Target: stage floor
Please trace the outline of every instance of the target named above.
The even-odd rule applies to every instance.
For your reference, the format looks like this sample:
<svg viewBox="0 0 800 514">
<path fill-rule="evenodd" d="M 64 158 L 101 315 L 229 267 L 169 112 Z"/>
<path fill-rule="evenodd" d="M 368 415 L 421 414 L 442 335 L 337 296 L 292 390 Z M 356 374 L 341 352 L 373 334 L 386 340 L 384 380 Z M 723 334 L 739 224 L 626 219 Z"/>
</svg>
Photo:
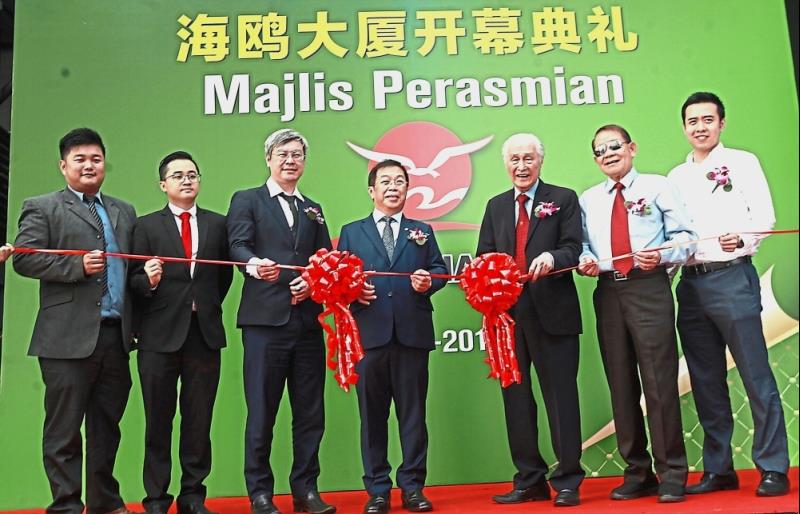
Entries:
<svg viewBox="0 0 800 514">
<path fill-rule="evenodd" d="M 798 512 L 798 469 L 790 469 L 791 491 L 787 496 L 771 498 L 758 498 L 754 492 L 760 477 L 755 470 L 739 471 L 741 487 L 739 491 L 728 491 L 696 496 L 687 496 L 687 501 L 677 504 L 659 504 L 655 497 L 626 501 L 612 501 L 608 499 L 608 492 L 620 483 L 620 477 L 586 479 L 581 489 L 582 502 L 580 506 L 566 509 L 553 507 L 552 502 L 532 502 L 515 505 L 499 505 L 491 502 L 491 496 L 509 490 L 510 484 L 504 483 L 426 487 L 425 492 L 434 504 L 434 512 L 469 514 L 506 514 L 560 512 L 618 514 L 641 513 L 747 513 Z M 328 492 L 323 494 L 324 500 L 337 506 L 337 512 L 341 514 L 359 514 L 367 497 L 364 491 L 343 492 Z M 207 508 L 220 514 L 250 514 L 247 498 L 215 498 L 207 500 Z M 287 495 L 275 496 L 275 503 L 284 514 L 293 513 L 291 497 Z M 407 512 L 402 509 L 399 490 L 394 490 L 392 496 L 392 512 Z M 30 514 L 44 512 L 41 510 L 12 511 L 2 514 Z M 700 478 L 700 473 L 692 473 L 688 483 L 695 483 Z M 139 504 L 129 504 L 131 509 L 141 509 Z M 176 514 L 174 505 L 169 514 Z"/>
</svg>

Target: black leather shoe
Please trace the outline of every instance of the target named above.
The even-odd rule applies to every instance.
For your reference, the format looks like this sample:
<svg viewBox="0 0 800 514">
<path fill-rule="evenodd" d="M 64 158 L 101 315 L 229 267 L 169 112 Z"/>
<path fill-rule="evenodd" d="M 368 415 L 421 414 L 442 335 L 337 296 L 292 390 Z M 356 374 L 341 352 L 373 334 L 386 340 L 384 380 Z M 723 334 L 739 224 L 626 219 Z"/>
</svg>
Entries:
<svg viewBox="0 0 800 514">
<path fill-rule="evenodd" d="M 385 494 L 371 495 L 364 508 L 364 514 L 387 514 L 390 509 L 390 499 L 389 492 Z"/>
<path fill-rule="evenodd" d="M 651 477 L 643 482 L 625 482 L 611 491 L 610 496 L 611 500 L 629 500 L 654 495 L 658 493 L 658 483 L 655 477 Z"/>
<path fill-rule="evenodd" d="M 554 500 L 554 505 L 559 507 L 578 506 L 580 503 L 580 497 L 578 489 L 562 489 L 558 491 L 558 492 Z"/>
<path fill-rule="evenodd" d="M 306 512 L 312 514 L 332 514 L 336 511 L 336 507 L 324 502 L 317 491 L 311 490 L 303 496 L 293 496 L 293 507 L 295 512 Z"/>
<path fill-rule="evenodd" d="M 780 496 L 788 493 L 790 487 L 788 478 L 786 474 L 774 471 L 766 471 L 761 473 L 763 475 L 756 491 L 756 496 Z"/>
<path fill-rule="evenodd" d="M 203 503 L 199 502 L 189 503 L 183 504 L 185 503 L 178 502 L 177 511 L 178 514 L 218 514 L 208 510 Z"/>
<path fill-rule="evenodd" d="M 251 510 L 252 514 L 282 514 L 273 503 L 270 495 L 262 494 L 251 499 Z"/>
<path fill-rule="evenodd" d="M 664 482 L 659 485 L 658 490 L 658 503 L 672 503 L 683 502 L 685 499 L 685 487 L 681 484 L 668 483 Z"/>
<path fill-rule="evenodd" d="M 700 494 L 726 490 L 735 490 L 739 489 L 739 484 L 738 477 L 734 471 L 728 474 L 720 474 L 709 472 L 703 474 L 699 483 L 686 487 L 686 494 Z"/>
<path fill-rule="evenodd" d="M 421 489 L 413 491 L 406 493 L 404 490 L 401 495 L 402 499 L 402 507 L 412 512 L 427 512 L 433 510 L 433 506 L 429 499 L 426 498 Z"/>
<path fill-rule="evenodd" d="M 502 504 L 513 504 L 531 501 L 550 500 L 550 488 L 546 482 L 540 482 L 528 488 L 522 489 L 514 489 L 507 493 L 493 496 L 492 498 L 494 502 Z"/>
</svg>

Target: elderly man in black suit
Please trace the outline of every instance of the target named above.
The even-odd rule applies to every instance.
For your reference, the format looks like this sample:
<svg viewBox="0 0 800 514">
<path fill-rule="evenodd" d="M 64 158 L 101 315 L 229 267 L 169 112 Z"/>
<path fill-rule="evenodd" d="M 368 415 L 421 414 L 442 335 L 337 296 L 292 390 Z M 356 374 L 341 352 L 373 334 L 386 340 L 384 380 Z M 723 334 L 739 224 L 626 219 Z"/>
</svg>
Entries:
<svg viewBox="0 0 800 514">
<path fill-rule="evenodd" d="M 70 130 L 59 142 L 61 172 L 67 185 L 65 189 L 25 200 L 19 220 L 19 230 L 14 246 L 30 248 L 90 250 L 84 255 L 18 254 L 12 263 L 17 273 L 40 280 L 40 306 L 29 349 L 29 355 L 38 357 L 45 389 L 45 417 L 43 437 L 44 465 L 54 499 L 46 512 L 81 514 L 85 508 L 82 499 L 83 446 L 81 427 L 85 418 L 86 448 L 86 505 L 88 514 L 128 514 L 113 472 L 120 437 L 119 422 L 125 410 L 131 385 L 128 354 L 131 349 L 131 304 L 126 286 L 127 261 L 117 258 L 106 258 L 102 252 L 129 252 L 136 213 L 131 205 L 100 192 L 105 176 L 105 147 L 100 136 L 90 128 Z"/>
<path fill-rule="evenodd" d="M 271 173 L 265 184 L 235 193 L 231 201 L 227 221 L 231 257 L 236 261 L 249 263 L 244 271 L 245 280 L 237 320 L 244 342 L 244 371 L 245 393 L 248 411 L 245 438 L 245 477 L 253 514 L 273 514 L 279 512 L 272 501 L 274 478 L 269 462 L 274 424 L 284 389 L 287 385 L 293 418 L 292 425 L 294 458 L 290 479 L 295 511 L 331 514 L 336 508 L 322 501 L 316 487 L 320 470 L 318 452 L 324 429 L 323 397 L 325 370 L 325 352 L 322 331 L 317 319 L 322 307 L 308 299 L 311 290 L 298 273 L 279 269 L 276 263 L 305 266 L 310 256 L 321 248 L 331 249 L 331 240 L 320 205 L 301 193 L 297 186 L 304 171 L 309 144 L 302 135 L 292 129 L 281 129 L 271 134 L 265 141 L 265 158 Z"/>
<path fill-rule="evenodd" d="M 577 265 L 581 249 L 581 219 L 577 196 L 572 190 L 544 183 L 539 177 L 544 155 L 543 145 L 534 134 L 515 134 L 503 144 L 502 155 L 514 188 L 494 197 L 488 202 L 480 229 L 477 253 L 504 252 L 514 256 L 520 269 L 532 273 L 511 313 L 516 321 L 516 352 L 522 377 L 522 384 L 513 384 L 502 391 L 511 458 L 518 471 L 514 477 L 512 492 L 493 497 L 495 502 L 505 504 L 551 499 L 546 477 L 548 467 L 538 450 L 537 408 L 531 388 L 530 364 L 535 366 L 548 415 L 552 442 L 559 463 L 549 477 L 550 484 L 557 493 L 554 504 L 558 506 L 572 506 L 580 504 L 579 487 L 585 474 L 580 465 L 581 439 L 577 384 L 579 337 L 582 329 L 579 303 L 571 272 L 547 276 L 550 271 Z"/>
<path fill-rule="evenodd" d="M 211 470 L 211 446 L 210 433 L 213 408 L 220 376 L 220 349 L 226 345 L 221 304 L 232 282 L 232 267 L 202 264 L 164 263 L 156 257 L 146 262 L 135 261 L 129 280 L 131 288 L 138 297 L 137 307 L 139 322 L 138 370 L 141 382 L 146 417 L 144 480 L 146 495 L 143 504 L 148 514 L 166 514 L 174 498 L 168 492 L 171 474 L 171 455 L 172 425 L 178 400 L 177 385 L 180 377 L 181 418 L 179 455 L 183 474 L 177 504 L 178 514 L 211 514 L 205 507 L 206 489 L 203 482 Z M 138 219 L 134 232 L 133 241 L 134 254 L 219 260 L 229 259 L 225 216 L 198 207 L 196 201 L 200 188 L 200 169 L 190 154 L 178 150 L 165 157 L 158 167 L 161 190 L 167 194 L 168 206 Z"/>
</svg>

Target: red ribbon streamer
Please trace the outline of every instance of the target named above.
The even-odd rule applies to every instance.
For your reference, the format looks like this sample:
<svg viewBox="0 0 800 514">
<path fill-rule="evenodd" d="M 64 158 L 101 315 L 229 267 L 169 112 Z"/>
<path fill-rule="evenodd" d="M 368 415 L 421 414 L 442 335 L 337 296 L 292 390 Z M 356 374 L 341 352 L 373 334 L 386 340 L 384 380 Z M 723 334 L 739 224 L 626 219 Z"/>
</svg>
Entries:
<svg viewBox="0 0 800 514">
<path fill-rule="evenodd" d="M 460 284 L 465 293 L 467 302 L 483 316 L 482 328 L 487 354 L 486 362 L 490 365 L 490 378 L 499 379 L 502 387 L 507 387 L 513 383 L 521 384 L 521 376 L 515 352 L 514 320 L 505 312 L 514 305 L 522 291 L 521 274 L 513 258 L 504 253 L 488 253 L 478 257 L 465 267 L 461 276 Z"/>
<path fill-rule="evenodd" d="M 360 296 L 366 278 L 363 271 L 363 262 L 359 257 L 344 251 L 321 249 L 309 258 L 309 264 L 301 275 L 310 287 L 312 300 L 323 305 L 324 310 L 318 317 L 318 321 L 328 336 L 327 341 L 328 352 L 327 364 L 330 369 L 335 371 L 334 376 L 340 387 L 347 392 L 350 385 L 357 383 L 358 375 L 355 371 L 355 366 L 365 355 L 360 339 L 359 329 L 348 306 Z M 326 323 L 325 318 L 333 313 L 335 329 Z"/>
</svg>

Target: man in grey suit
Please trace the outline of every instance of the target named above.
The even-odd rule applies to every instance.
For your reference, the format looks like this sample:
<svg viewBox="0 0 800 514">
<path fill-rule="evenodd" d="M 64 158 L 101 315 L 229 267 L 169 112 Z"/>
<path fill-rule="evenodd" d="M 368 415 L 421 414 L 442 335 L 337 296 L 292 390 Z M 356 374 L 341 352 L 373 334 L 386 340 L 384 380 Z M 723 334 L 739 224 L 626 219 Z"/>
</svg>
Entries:
<svg viewBox="0 0 800 514">
<path fill-rule="evenodd" d="M 54 500 L 45 512 L 81 514 L 84 508 L 81 496 L 83 460 L 81 426 L 86 421 L 86 504 L 88 514 L 130 514 L 119 494 L 119 484 L 112 475 L 120 437 L 119 423 L 126 405 L 131 384 L 128 357 L 131 329 L 131 306 L 125 286 L 127 262 L 117 258 L 105 258 L 102 251 L 128 253 L 136 217 L 133 206 L 99 192 L 104 179 L 105 148 L 99 135 L 91 129 L 81 128 L 70 131 L 59 142 L 61 172 L 67 184 L 65 189 L 25 200 L 19 220 L 19 230 L 14 246 L 33 248 L 92 250 L 83 255 L 17 254 L 12 262 L 17 273 L 40 280 L 40 305 L 28 354 L 38 357 L 45 390 L 45 417 L 43 437 L 43 461 Z"/>
</svg>

